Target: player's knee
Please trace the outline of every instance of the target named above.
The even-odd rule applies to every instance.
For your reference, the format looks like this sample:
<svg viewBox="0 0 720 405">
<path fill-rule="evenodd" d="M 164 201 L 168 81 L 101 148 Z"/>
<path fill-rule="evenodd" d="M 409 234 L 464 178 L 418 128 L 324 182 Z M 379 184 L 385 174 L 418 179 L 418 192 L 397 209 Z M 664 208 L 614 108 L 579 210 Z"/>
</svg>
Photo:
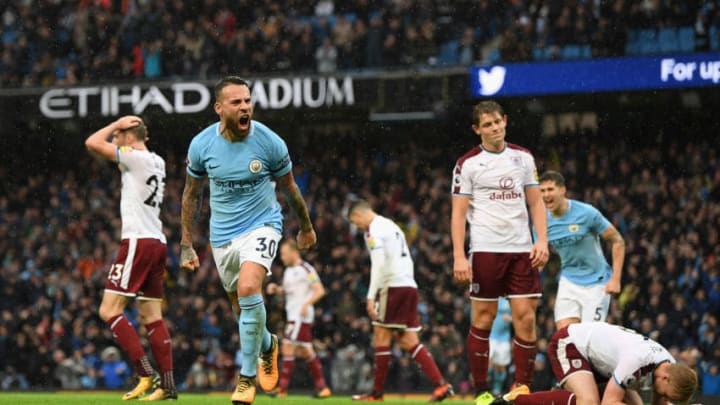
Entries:
<svg viewBox="0 0 720 405">
<path fill-rule="evenodd" d="M 289 343 L 283 343 L 281 347 L 281 351 L 283 356 L 286 357 L 293 357 L 295 353 L 295 346 Z"/>
<path fill-rule="evenodd" d="M 487 311 L 489 312 L 481 312 L 473 315 L 472 320 L 472 326 L 480 329 L 487 330 L 491 328 L 495 315 L 494 313 Z"/>
<path fill-rule="evenodd" d="M 141 313 L 139 314 L 140 322 L 141 324 L 146 325 L 157 321 L 161 319 L 162 319 L 162 317 L 156 314 L 145 314 Z"/>
<path fill-rule="evenodd" d="M 118 311 L 114 308 L 108 305 L 101 304 L 98 310 L 98 314 L 101 319 L 105 322 L 109 321 L 112 318 L 122 312 Z"/>
<path fill-rule="evenodd" d="M 239 297 L 245 297 L 253 295 L 260 294 L 260 286 L 250 282 L 238 282 L 237 287 L 237 293 Z"/>
<path fill-rule="evenodd" d="M 308 360 L 306 359 L 311 359 L 315 354 L 312 348 L 302 346 L 299 350 L 299 356 L 303 359 Z"/>
</svg>

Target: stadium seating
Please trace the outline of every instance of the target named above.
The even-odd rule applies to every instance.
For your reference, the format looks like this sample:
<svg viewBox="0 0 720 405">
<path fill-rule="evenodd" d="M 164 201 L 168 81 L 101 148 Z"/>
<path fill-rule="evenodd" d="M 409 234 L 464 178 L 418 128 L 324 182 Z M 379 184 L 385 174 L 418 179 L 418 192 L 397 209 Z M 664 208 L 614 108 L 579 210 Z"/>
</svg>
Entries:
<svg viewBox="0 0 720 405">
<path fill-rule="evenodd" d="M 403 3 L 394 8 L 382 2 L 366 5 L 351 0 L 335 6 L 336 13 L 321 17 L 312 14 L 313 7 L 301 0 L 285 10 L 274 9 L 271 3 L 258 5 L 260 13 L 248 13 L 230 8 L 217 15 L 210 15 L 210 9 L 200 12 L 192 33 L 184 33 L 185 11 L 172 2 L 165 11 L 166 20 L 155 20 L 152 2 L 133 2 L 125 8 L 112 2 L 81 2 L 78 8 L 61 8 L 53 12 L 51 8 L 25 8 L 22 3 L 9 2 L 4 13 L 6 24 L 0 27 L 0 41 L 7 50 L 4 61 L 0 65 L 0 86 L 74 85 L 83 80 L 102 80 L 109 75 L 114 79 L 136 79 L 145 77 L 143 49 L 159 38 L 163 51 L 160 57 L 161 77 L 213 77 L 229 71 L 268 73 L 275 71 L 277 45 L 282 38 L 299 44 L 303 32 L 309 28 L 313 35 L 308 45 L 293 47 L 292 57 L 283 59 L 283 70 L 305 71 L 315 66 L 314 53 L 326 35 L 331 35 L 338 15 L 342 14 L 353 27 L 353 33 L 344 45 L 346 54 L 340 65 L 340 69 L 375 69 L 385 36 L 391 33 L 399 40 L 399 50 L 407 46 L 406 29 L 414 29 L 419 33 L 426 20 L 432 22 L 425 49 L 439 51 L 434 55 L 423 55 L 423 61 L 437 61 L 439 67 L 458 64 L 457 42 L 467 26 L 476 32 L 472 49 L 492 48 L 495 41 L 507 32 L 514 32 L 529 43 L 518 46 L 521 52 L 509 52 L 513 60 L 547 60 L 551 58 L 550 47 L 557 47 L 558 51 L 552 58 L 577 59 L 597 54 L 605 56 L 644 55 L 679 52 L 692 52 L 697 48 L 706 49 L 706 44 L 696 42 L 694 27 L 688 25 L 688 16 L 695 16 L 701 5 L 695 2 L 691 8 L 662 6 L 663 22 L 648 21 L 641 8 L 635 8 L 626 3 L 621 13 L 612 12 L 600 2 L 584 2 L 579 5 L 589 17 L 582 32 L 565 32 L 561 41 L 554 33 L 555 16 L 550 16 L 543 24 L 546 33 L 522 34 L 528 27 L 539 26 L 538 15 L 531 12 L 531 2 L 514 2 L 512 9 L 492 5 L 485 15 L 473 8 L 456 7 L 432 8 L 416 14 Z M 49 21 L 51 35 L 37 35 L 18 20 L 21 11 L 34 19 Z M 709 49 L 718 51 L 717 16 L 720 8 L 703 9 L 709 23 Z M 243 55 L 236 55 L 235 41 L 245 42 L 244 48 L 255 54 L 250 65 L 239 68 L 234 61 L 245 60 Z M 196 60 L 201 55 L 210 55 L 210 61 L 185 63 L 176 59 L 188 48 L 199 45 L 201 49 L 192 50 Z M 93 19 L 77 18 L 87 14 L 100 16 L 108 24 L 100 30 L 90 24 Z M 601 18 L 607 19 L 607 26 L 626 29 L 625 33 L 602 33 Z M 178 24 L 172 35 L 161 36 L 167 20 Z M 396 58 L 398 66 L 415 65 L 416 59 Z M 501 62 L 502 54 L 490 52 L 489 63 Z M 574 44 L 575 35 L 582 35 L 588 43 Z M 381 20 L 381 27 L 369 27 L 373 18 Z M 484 56 L 478 53 L 473 57 L 477 62 Z M 569 8 L 571 18 L 578 11 Z M 433 16 L 440 8 L 444 15 Z M 55 73 L 49 66 L 59 66 Z M 108 59 L 109 52 L 118 56 Z M 73 20 L 73 27 L 64 25 Z M 194 36 L 202 40 L 194 43 Z"/>
</svg>

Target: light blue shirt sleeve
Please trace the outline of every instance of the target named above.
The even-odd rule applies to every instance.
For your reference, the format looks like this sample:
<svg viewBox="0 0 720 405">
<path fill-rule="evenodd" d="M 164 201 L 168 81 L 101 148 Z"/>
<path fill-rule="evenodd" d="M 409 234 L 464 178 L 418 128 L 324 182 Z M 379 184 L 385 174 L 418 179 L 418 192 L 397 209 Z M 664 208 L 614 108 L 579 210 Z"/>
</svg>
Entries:
<svg viewBox="0 0 720 405">
<path fill-rule="evenodd" d="M 600 211 L 594 207 L 588 206 L 589 213 L 590 219 L 590 228 L 592 232 L 599 236 L 607 230 L 611 225 L 610 221 L 602 215 Z"/>
<path fill-rule="evenodd" d="M 269 170 L 273 177 L 280 177 L 290 172 L 292 165 L 287 146 L 283 139 L 279 137 L 276 133 L 269 129 L 267 129 L 270 138 L 272 142 L 269 145 L 269 157 L 270 165 Z"/>
<path fill-rule="evenodd" d="M 191 142 L 188 152 L 187 161 L 187 173 L 191 176 L 197 178 L 204 178 L 207 174 L 204 164 L 204 159 L 201 154 L 201 149 L 200 140 L 199 136 L 194 138 Z"/>
</svg>

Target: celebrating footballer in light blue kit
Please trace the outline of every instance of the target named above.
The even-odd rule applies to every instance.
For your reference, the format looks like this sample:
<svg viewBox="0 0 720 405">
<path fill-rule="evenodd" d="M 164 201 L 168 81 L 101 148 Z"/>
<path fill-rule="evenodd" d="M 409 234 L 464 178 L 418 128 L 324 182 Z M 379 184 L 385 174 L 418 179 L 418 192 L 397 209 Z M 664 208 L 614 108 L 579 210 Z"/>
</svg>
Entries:
<svg viewBox="0 0 720 405">
<path fill-rule="evenodd" d="M 210 220 L 210 244 L 215 248 L 225 245 L 236 237 L 262 227 L 269 227 L 280 233 L 282 229 L 282 214 L 280 205 L 277 201 L 273 178 L 282 176 L 290 172 L 292 166 L 287 147 L 282 139 L 268 127 L 257 121 L 252 121 L 249 134 L 245 142 L 230 142 L 220 135 L 220 122 L 207 127 L 194 138 L 189 146 L 187 173 L 196 178 L 208 177 L 210 190 L 210 206 L 212 214 Z"/>
<path fill-rule="evenodd" d="M 547 171 L 540 178 L 540 190 L 545 204 L 548 209 L 548 241 L 561 258 L 561 269 L 559 286 L 555 306 L 555 319 L 559 329 L 573 322 L 604 321 L 608 312 L 611 294 L 620 292 L 620 282 L 625 250 L 623 238 L 611 223 L 593 206 L 579 201 L 566 198 L 565 180 L 559 172 Z M 610 241 L 612 245 L 612 268 L 608 263 L 604 255 L 600 239 Z"/>
<path fill-rule="evenodd" d="M 278 348 L 277 338 L 266 329 L 266 313 L 261 288 L 277 252 L 282 230 L 282 211 L 275 192 L 274 181 L 280 186 L 297 215 L 300 228 L 297 239 L 298 248 L 304 249 L 313 245 L 316 240 L 306 205 L 292 174 L 292 165 L 285 142 L 268 127 L 252 119 L 253 109 L 249 84 L 240 78 L 228 75 L 215 85 L 215 110 L 221 121 L 206 128 L 193 138 L 188 153 L 186 184 L 183 194 L 181 256 L 181 267 L 190 270 L 198 269 L 200 263 L 192 244 L 192 231 L 202 204 L 203 178 L 207 177 L 210 183 L 210 242 L 220 278 L 238 317 L 242 358 L 242 364 L 236 387 L 231 399 L 233 403 L 250 404 L 254 402 L 257 383 L 265 391 L 273 390 L 277 384 L 279 375 L 277 364 Z"/>
</svg>

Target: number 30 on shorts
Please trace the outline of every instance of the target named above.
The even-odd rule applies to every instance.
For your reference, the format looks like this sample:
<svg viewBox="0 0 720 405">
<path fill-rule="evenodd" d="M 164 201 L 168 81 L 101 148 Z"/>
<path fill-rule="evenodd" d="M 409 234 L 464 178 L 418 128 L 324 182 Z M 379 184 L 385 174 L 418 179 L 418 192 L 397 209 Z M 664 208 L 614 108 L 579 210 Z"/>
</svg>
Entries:
<svg viewBox="0 0 720 405">
<path fill-rule="evenodd" d="M 277 247 L 277 242 L 273 239 L 269 239 L 265 237 L 258 237 L 257 239 L 258 245 L 255 249 L 256 251 L 261 252 L 261 257 L 267 259 L 274 259 Z"/>
</svg>

